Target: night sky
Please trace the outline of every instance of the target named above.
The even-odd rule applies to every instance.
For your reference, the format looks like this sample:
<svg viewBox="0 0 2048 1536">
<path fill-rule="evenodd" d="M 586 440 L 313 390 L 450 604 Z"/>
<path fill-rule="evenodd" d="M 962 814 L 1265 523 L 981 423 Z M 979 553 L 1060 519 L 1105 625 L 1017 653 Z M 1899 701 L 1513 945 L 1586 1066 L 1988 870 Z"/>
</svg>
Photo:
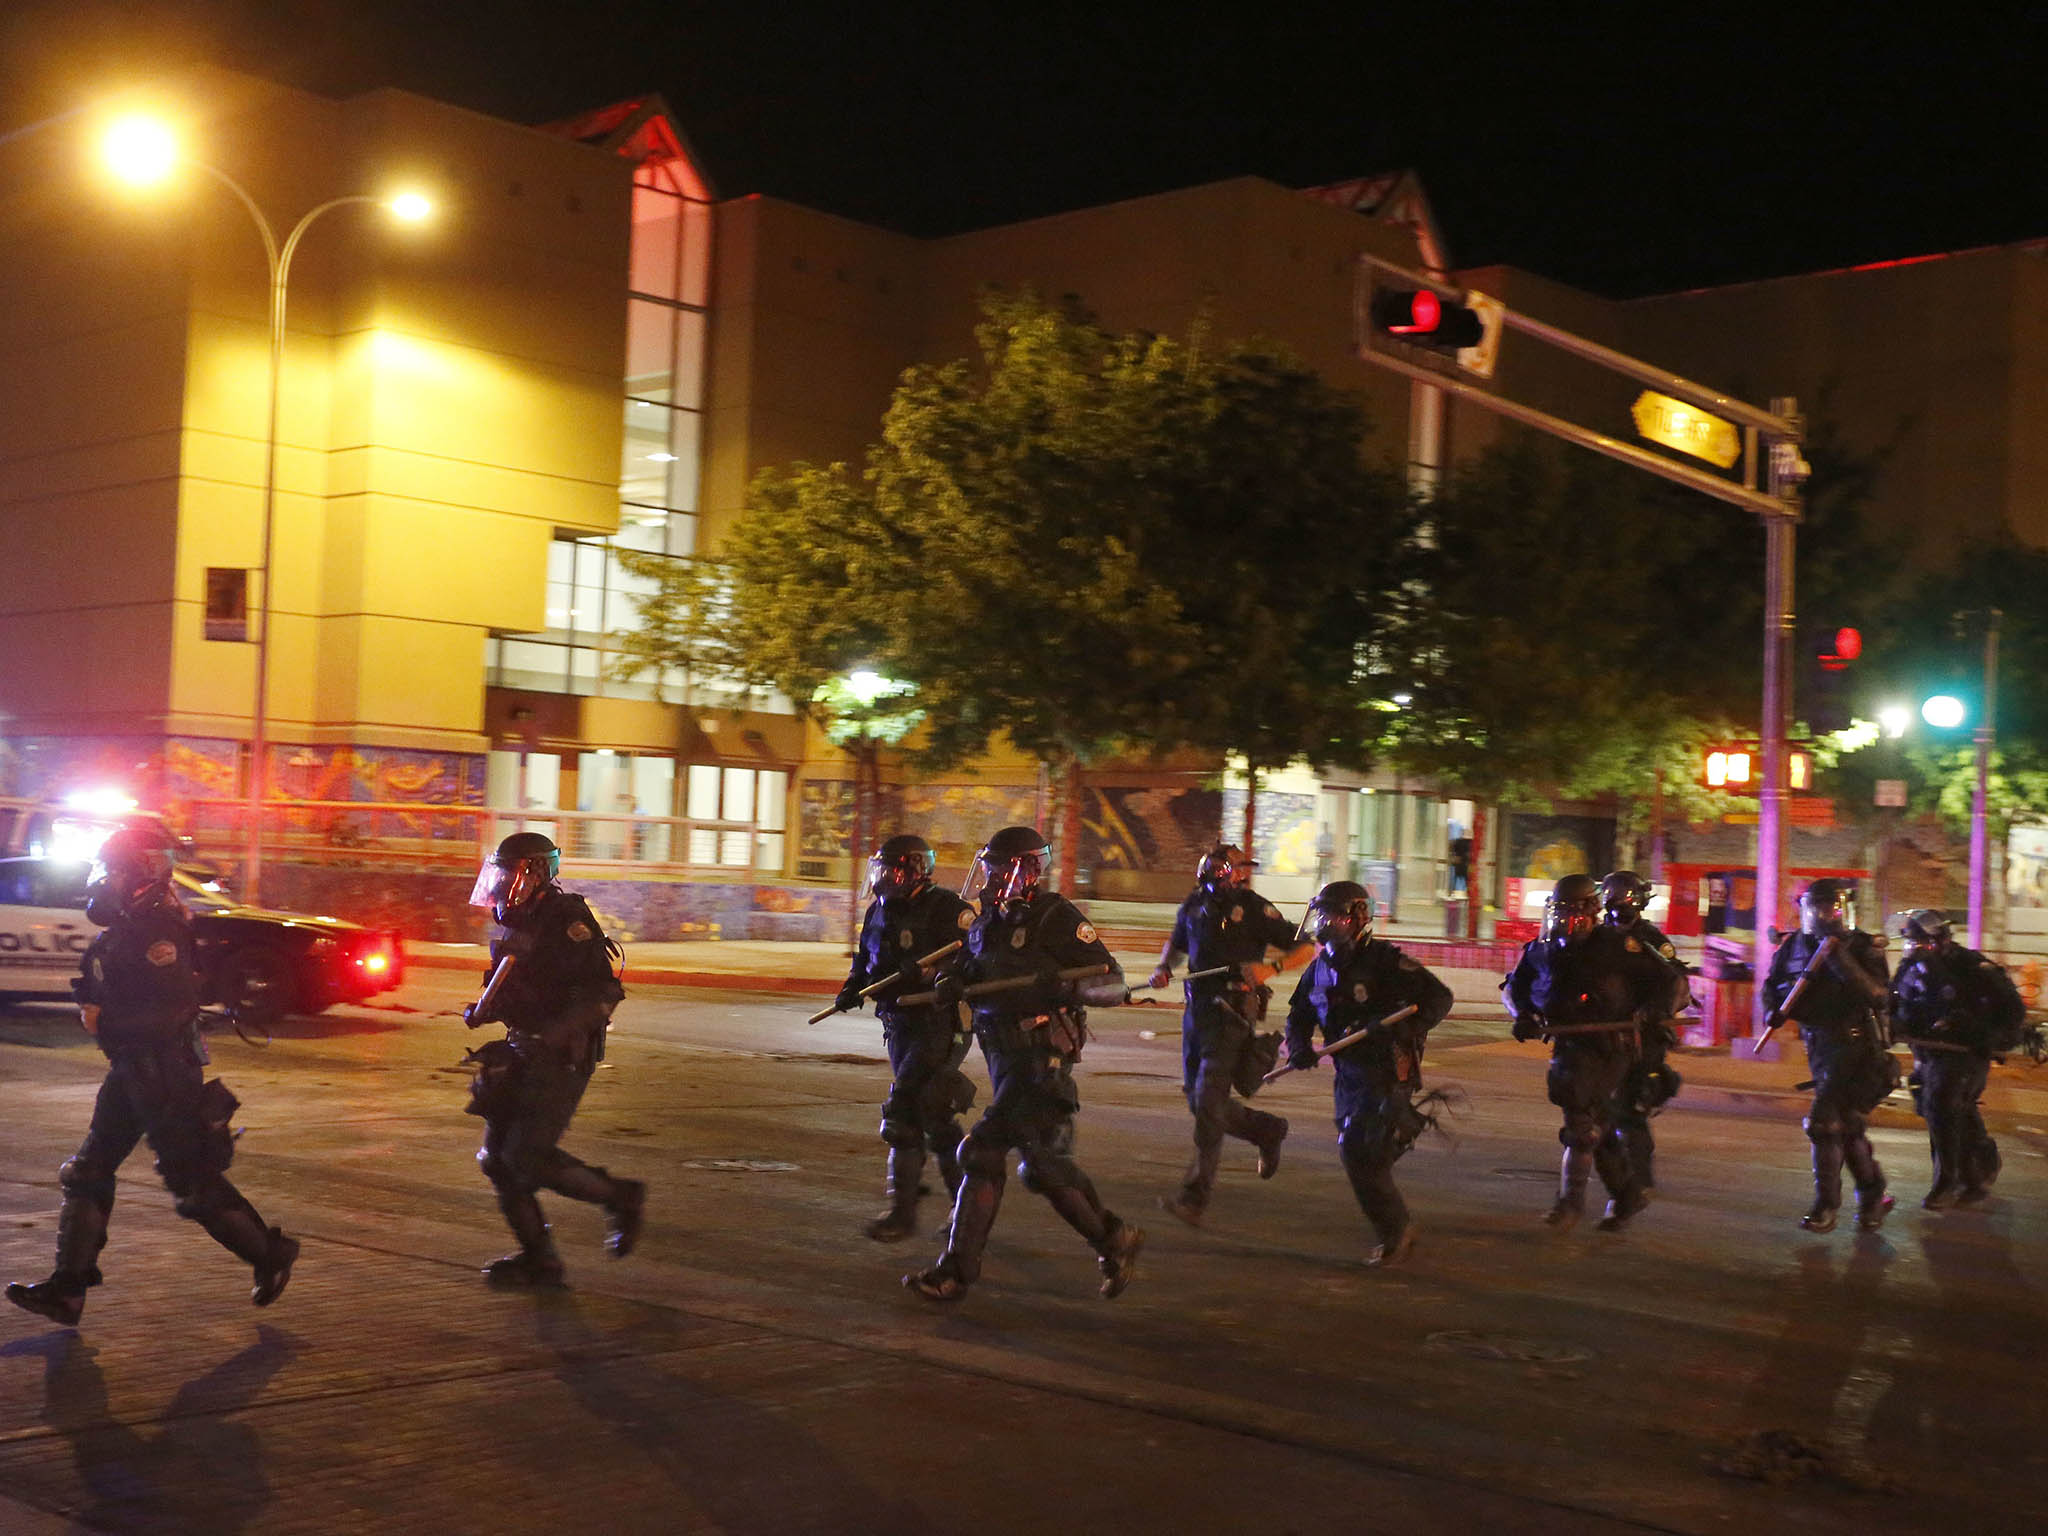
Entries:
<svg viewBox="0 0 2048 1536">
<path fill-rule="evenodd" d="M 1265 0 L 1224 21 L 1217 5 L 688 3 L 635 0 L 0 0 L 0 129 L 36 120 L 139 70 L 197 57 L 336 96 L 393 84 L 512 120 L 540 122 L 652 90 L 668 98 L 722 196 L 759 191 L 910 233 L 940 234 L 1248 173 L 1303 187 L 1410 165 L 1420 171 L 1458 265 L 1505 261 L 1614 297 L 2048 235 L 2048 12 L 2018 5 L 1776 7 L 1751 13 L 1725 5 L 1320 6 Z"/>
</svg>

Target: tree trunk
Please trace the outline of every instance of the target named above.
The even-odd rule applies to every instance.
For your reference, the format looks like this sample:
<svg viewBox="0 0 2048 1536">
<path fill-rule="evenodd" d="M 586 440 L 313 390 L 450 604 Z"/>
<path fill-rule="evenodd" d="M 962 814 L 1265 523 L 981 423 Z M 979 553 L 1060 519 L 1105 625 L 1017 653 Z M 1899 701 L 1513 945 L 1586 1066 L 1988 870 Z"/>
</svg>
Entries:
<svg viewBox="0 0 2048 1536">
<path fill-rule="evenodd" d="M 1483 903 L 1481 889 L 1481 865 L 1485 847 L 1486 811 L 1483 803 L 1475 799 L 1473 803 L 1473 822 L 1467 879 L 1467 938 L 1475 941 L 1479 936 L 1480 915 Z"/>
<path fill-rule="evenodd" d="M 861 894 L 866 855 L 873 839 L 873 825 L 876 813 L 874 788 L 879 781 L 879 747 L 872 738 L 861 737 L 849 748 L 854 772 L 852 813 L 849 828 L 849 951 L 857 949 L 862 915 Z"/>
<path fill-rule="evenodd" d="M 1259 782 L 1259 771 L 1256 765 L 1247 762 L 1247 790 L 1242 822 L 1240 845 L 1248 862 L 1256 862 L 1257 855 L 1255 845 L 1256 810 Z"/>
<path fill-rule="evenodd" d="M 1059 824 L 1056 835 L 1057 847 L 1058 890 L 1072 899 L 1077 890 L 1078 850 L 1081 827 L 1081 766 L 1077 758 L 1068 757 L 1061 766 L 1059 778 Z"/>
<path fill-rule="evenodd" d="M 1647 867 L 1649 880 L 1653 883 L 1663 883 L 1664 845 L 1664 808 L 1663 773 L 1660 765 L 1654 775 Z"/>
</svg>

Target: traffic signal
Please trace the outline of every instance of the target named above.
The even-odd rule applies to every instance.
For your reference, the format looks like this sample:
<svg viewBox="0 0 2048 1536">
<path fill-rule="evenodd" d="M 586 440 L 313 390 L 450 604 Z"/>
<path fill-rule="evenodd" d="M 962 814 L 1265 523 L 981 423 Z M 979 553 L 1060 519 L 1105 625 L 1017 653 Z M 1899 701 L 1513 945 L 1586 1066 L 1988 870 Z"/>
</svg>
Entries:
<svg viewBox="0 0 2048 1536">
<path fill-rule="evenodd" d="M 1849 729 L 1853 716 L 1849 687 L 1853 665 L 1862 653 L 1862 638 L 1857 628 L 1842 626 L 1825 630 L 1815 645 L 1808 675 L 1807 699 L 1802 713 L 1809 728 L 1818 735 Z"/>
<path fill-rule="evenodd" d="M 1505 309 L 1498 301 L 1474 292 L 1452 296 L 1431 288 L 1380 287 L 1373 292 L 1368 312 L 1371 331 L 1407 348 L 1452 361 L 1463 370 L 1490 378 L 1493 370 Z"/>
<path fill-rule="evenodd" d="M 1762 784 L 1761 750 L 1757 742 L 1715 743 L 1704 750 L 1701 762 L 1701 782 L 1706 787 L 1741 794 L 1757 794 Z M 1814 787 L 1812 754 L 1804 748 L 1787 746 L 1786 755 L 1786 789 L 1794 793 L 1810 793 Z"/>
<path fill-rule="evenodd" d="M 1474 309 L 1441 297 L 1433 289 L 1384 289 L 1375 294 L 1372 307 L 1375 327 L 1411 342 L 1448 351 L 1477 345 L 1484 335 L 1484 322 Z"/>
</svg>

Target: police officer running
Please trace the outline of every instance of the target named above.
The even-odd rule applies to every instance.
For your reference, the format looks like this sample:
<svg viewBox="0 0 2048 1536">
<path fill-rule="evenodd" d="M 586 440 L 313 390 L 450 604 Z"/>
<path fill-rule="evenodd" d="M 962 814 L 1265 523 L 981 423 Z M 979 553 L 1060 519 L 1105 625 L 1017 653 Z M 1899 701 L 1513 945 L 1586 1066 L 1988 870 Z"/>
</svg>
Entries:
<svg viewBox="0 0 2048 1536">
<path fill-rule="evenodd" d="M 1590 876 L 1576 873 L 1560 880 L 1546 904 L 1543 935 L 1527 944 L 1502 990 L 1517 1041 L 1547 1036 L 1552 1042 L 1547 1097 L 1564 1112 L 1560 1140 L 1564 1148 L 1558 1197 L 1543 1221 L 1567 1230 L 1582 1218 L 1589 1174 L 1596 1169 L 1610 1196 L 1600 1229 L 1619 1231 L 1647 1202 L 1616 1121 L 1622 1087 L 1638 1058 L 1640 1030 L 1670 1017 L 1686 994 L 1683 977 L 1662 957 L 1601 920 L 1600 890 Z"/>
<path fill-rule="evenodd" d="M 1954 941 L 1949 920 L 1939 911 L 1921 909 L 1907 913 L 1900 927 L 1905 951 L 1891 991 L 1894 1030 L 1911 1045 L 1915 1057 L 1914 1098 L 1927 1124 L 1934 1180 L 1921 1205 L 1932 1211 L 1986 1200 L 2002 1164 L 1998 1148 L 1986 1129 L 1979 1106 L 1993 1056 L 2017 1043 L 2025 1028 L 2025 1004 L 2002 967 Z"/>
<path fill-rule="evenodd" d="M 1078 1101 L 1072 1066 L 1086 1039 L 1084 1005 L 1120 1004 L 1128 994 L 1120 968 L 1085 916 L 1064 897 L 1040 887 L 1052 850 L 1036 829 L 1013 825 L 993 835 L 975 859 L 962 894 L 979 898 L 979 914 L 969 930 L 963 959 L 941 974 L 935 1003 L 942 1012 L 958 1003 L 965 990 L 1005 981 L 1016 985 L 971 996 L 973 1027 L 989 1069 L 993 1100 L 960 1145 L 961 1180 L 945 1250 L 935 1265 L 904 1278 L 904 1284 L 935 1303 L 957 1300 L 979 1278 L 984 1248 L 1002 1198 L 1009 1150 L 1019 1152 L 1019 1176 L 1025 1188 L 1041 1195 L 1098 1252 L 1103 1298 L 1119 1296 L 1131 1280 L 1144 1234 L 1104 1208 L 1090 1179 L 1070 1156 Z M 1101 975 L 1062 980 L 1060 972 L 1100 966 Z"/>
<path fill-rule="evenodd" d="M 1393 944 L 1372 937 L 1375 907 L 1371 894 L 1358 883 L 1342 881 L 1325 884 L 1313 899 L 1299 931 L 1317 953 L 1295 988 L 1288 1011 L 1286 1037 L 1288 1066 L 1300 1070 L 1317 1065 L 1314 1032 L 1320 1026 L 1325 1050 L 1362 1031 L 1372 1032 L 1366 1040 L 1331 1056 L 1335 1068 L 1334 1102 L 1340 1157 L 1360 1207 L 1379 1240 L 1365 1262 L 1371 1267 L 1393 1266 L 1408 1257 L 1417 1231 L 1393 1179 L 1392 1167 L 1433 1120 L 1416 1104 L 1426 1032 L 1449 1013 L 1454 998 L 1443 982 Z M 1393 1023 L 1386 1020 L 1412 1006 L 1415 1012 Z"/>
<path fill-rule="evenodd" d="M 1767 1028 L 1796 1022 L 1806 1047 L 1815 1093 L 1805 1125 L 1811 1145 L 1816 1200 L 1799 1225 L 1818 1234 L 1834 1230 L 1841 1201 L 1841 1175 L 1846 1163 L 1858 1190 L 1858 1229 L 1877 1231 L 1894 1203 L 1866 1133 L 1869 1114 L 1896 1085 L 1899 1070 L 1887 1051 L 1882 1012 L 1889 1002 L 1883 937 L 1854 928 L 1852 885 L 1840 879 L 1820 878 L 1799 896 L 1800 928 L 1780 943 L 1764 983 Z"/>
<path fill-rule="evenodd" d="M 110 834 L 100 848 L 87 887 L 86 916 L 105 929 L 88 948 L 74 989 L 83 1025 L 109 1060 L 85 1140 L 58 1172 L 64 1199 L 58 1221 L 56 1266 L 48 1280 L 5 1287 L 9 1302 L 68 1326 L 79 1322 L 87 1288 L 102 1283 L 97 1258 L 105 1245 L 119 1166 L 146 1136 L 178 1214 L 192 1220 L 253 1270 L 252 1302 L 266 1307 L 284 1291 L 301 1246 L 263 1218 L 225 1176 L 235 1145 L 229 1121 L 237 1102 L 219 1079 L 203 1079 L 207 1055 L 199 1030 L 200 993 L 191 920 L 170 889 L 176 851 L 167 838 L 152 829 L 126 826 Z"/>
<path fill-rule="evenodd" d="M 1260 1178 L 1272 1178 L 1289 1125 L 1284 1118 L 1260 1111 L 1234 1097 L 1271 993 L 1265 983 L 1314 954 L 1314 940 L 1298 936 L 1294 925 L 1251 889 L 1252 862 L 1237 844 L 1217 844 L 1198 864 L 1195 889 L 1180 905 L 1172 932 L 1148 984 L 1155 989 L 1169 983 L 1176 964 L 1185 960 L 1191 973 L 1229 966 L 1232 974 L 1187 980 L 1182 1030 L 1184 1093 L 1194 1120 L 1194 1155 L 1177 1196 L 1159 1200 L 1162 1208 L 1191 1226 L 1200 1225 L 1216 1179 L 1224 1136 L 1235 1136 L 1257 1147 Z"/>
<path fill-rule="evenodd" d="M 1668 1052 L 1678 1039 L 1675 1026 L 1667 1019 L 1646 1020 L 1640 1033 L 1639 1050 L 1625 1079 L 1616 1113 L 1617 1130 L 1628 1147 L 1631 1169 L 1640 1192 L 1646 1197 L 1654 1192 L 1654 1140 L 1650 1126 L 1651 1117 L 1678 1093 L 1683 1079 L 1668 1063 Z M 1642 914 L 1654 887 L 1632 871 L 1620 870 L 1603 877 L 1600 888 L 1605 923 L 1619 930 L 1628 941 L 1661 958 L 1682 978 L 1690 974 L 1666 936 Z M 1673 997 L 1679 1011 L 1692 1003 L 1689 986 L 1685 984 L 1681 999 Z"/>
<path fill-rule="evenodd" d="M 880 1135 L 887 1147 L 888 1209 L 865 1226 L 867 1237 L 892 1243 L 913 1235 L 927 1145 L 935 1158 L 950 1201 L 960 1186 L 961 1113 L 973 1102 L 974 1087 L 960 1070 L 971 1039 L 957 1006 L 944 1010 L 928 1004 L 907 1007 L 895 999 L 928 990 L 927 974 L 917 961 L 964 939 L 975 912 L 961 897 L 932 883 L 937 855 L 923 838 L 906 834 L 885 840 L 869 859 L 869 888 L 874 897 L 866 911 L 853 964 L 834 1004 L 843 1012 L 860 1008 L 862 989 L 891 976 L 898 980 L 874 999 L 892 1069 L 892 1084 L 882 1107 Z"/>
<path fill-rule="evenodd" d="M 520 1249 L 489 1264 L 483 1272 L 493 1285 L 554 1287 L 564 1284 L 564 1269 L 535 1193 L 546 1189 L 606 1208 L 606 1249 L 616 1259 L 631 1253 L 642 1229 L 645 1185 L 585 1164 L 558 1147 L 602 1054 L 610 1016 L 624 992 L 613 967 L 616 946 L 606 937 L 583 898 L 559 886 L 560 849 L 542 833 L 520 832 L 507 836 L 485 860 L 469 901 L 490 909 L 502 930 L 490 945 L 492 983 L 464 1015 L 469 1027 L 503 1021 L 507 1036 L 480 1049 L 470 1112 L 481 1114 L 487 1127 L 478 1159 Z"/>
</svg>

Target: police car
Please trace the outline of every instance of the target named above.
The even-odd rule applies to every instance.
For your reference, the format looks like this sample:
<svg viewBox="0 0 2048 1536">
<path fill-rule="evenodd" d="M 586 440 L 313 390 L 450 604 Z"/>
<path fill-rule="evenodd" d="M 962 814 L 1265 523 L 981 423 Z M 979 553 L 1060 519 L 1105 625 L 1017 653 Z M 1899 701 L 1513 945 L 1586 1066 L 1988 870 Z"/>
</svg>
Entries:
<svg viewBox="0 0 2048 1536">
<path fill-rule="evenodd" d="M 244 1022 L 264 1028 L 290 1013 L 314 1013 L 339 1003 L 359 1002 L 401 985 L 404 969 L 402 945 L 396 932 L 374 930 L 341 919 L 250 907 L 237 901 L 205 867 L 181 865 L 173 874 L 172 891 L 192 917 L 204 1002 L 233 1009 Z M 82 955 L 98 931 L 84 916 L 86 882 L 98 841 L 120 823 L 145 813 L 80 813 L 68 807 L 36 807 L 0 802 L 0 1000 L 69 1000 Z"/>
</svg>

